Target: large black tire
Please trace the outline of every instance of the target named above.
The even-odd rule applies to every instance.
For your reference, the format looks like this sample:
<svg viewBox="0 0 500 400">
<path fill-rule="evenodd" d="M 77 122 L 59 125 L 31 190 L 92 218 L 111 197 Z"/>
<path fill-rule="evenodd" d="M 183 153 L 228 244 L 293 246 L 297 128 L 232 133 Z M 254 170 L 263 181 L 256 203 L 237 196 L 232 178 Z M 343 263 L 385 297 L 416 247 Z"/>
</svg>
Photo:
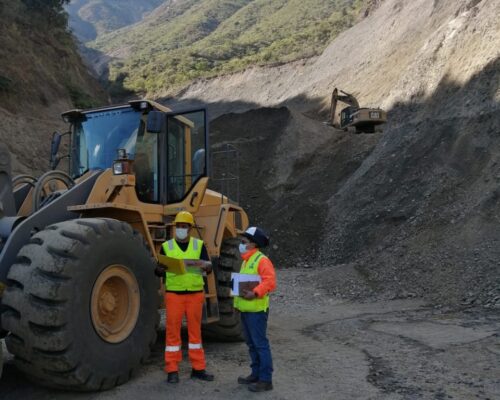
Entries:
<svg viewBox="0 0 500 400">
<path fill-rule="evenodd" d="M 209 336 L 221 341 L 239 341 L 243 340 L 243 334 L 240 315 L 239 311 L 233 307 L 233 298 L 230 294 L 231 288 L 231 273 L 240 271 L 241 264 L 242 262 L 238 248 L 240 241 L 236 238 L 228 238 L 222 243 L 220 256 L 217 263 L 214 266 L 214 270 L 216 281 L 219 309 L 220 320 L 216 323 L 209 325 L 205 329 Z"/>
<path fill-rule="evenodd" d="M 159 280 L 154 275 L 154 263 L 141 235 L 136 232 L 126 223 L 110 219 L 78 219 L 52 225 L 32 237 L 29 243 L 20 250 L 17 260 L 8 273 L 8 285 L 2 301 L 6 310 L 2 316 L 3 328 L 10 332 L 6 339 L 7 348 L 14 356 L 15 365 L 35 381 L 51 387 L 83 391 L 105 390 L 128 381 L 149 356 L 156 339 Z M 103 339 L 96 329 L 91 314 L 91 299 L 94 286 L 103 271 L 114 265 L 123 265 L 128 273 L 135 278 L 140 298 L 133 323 L 129 325 L 131 330 L 120 342 L 112 343 Z"/>
</svg>

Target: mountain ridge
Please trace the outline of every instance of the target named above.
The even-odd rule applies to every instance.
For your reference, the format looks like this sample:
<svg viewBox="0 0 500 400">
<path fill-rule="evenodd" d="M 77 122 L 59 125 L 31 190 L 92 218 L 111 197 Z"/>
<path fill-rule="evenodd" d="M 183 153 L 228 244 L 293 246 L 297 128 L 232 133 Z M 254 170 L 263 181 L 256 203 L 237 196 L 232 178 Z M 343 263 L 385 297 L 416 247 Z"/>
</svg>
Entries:
<svg viewBox="0 0 500 400">
<path fill-rule="evenodd" d="M 212 76 L 245 69 L 252 65 L 283 63 L 319 55 L 333 38 L 365 16 L 377 2 L 373 0 L 328 1 L 324 0 L 206 0 L 200 1 L 179 0 L 166 2 L 150 13 L 142 21 L 98 37 L 95 41 L 85 43 L 88 47 L 100 52 L 109 63 L 109 80 L 121 82 L 126 89 L 152 96 L 181 87 L 196 78 Z"/>
</svg>

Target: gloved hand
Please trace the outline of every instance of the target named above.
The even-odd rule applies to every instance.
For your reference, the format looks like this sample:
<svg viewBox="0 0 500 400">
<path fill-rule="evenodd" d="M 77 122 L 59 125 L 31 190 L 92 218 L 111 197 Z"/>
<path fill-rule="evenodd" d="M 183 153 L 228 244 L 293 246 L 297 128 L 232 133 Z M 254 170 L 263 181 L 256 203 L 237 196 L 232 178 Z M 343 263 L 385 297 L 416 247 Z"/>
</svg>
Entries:
<svg viewBox="0 0 500 400">
<path fill-rule="evenodd" d="M 243 298 L 248 299 L 246 300 L 251 300 L 256 298 L 257 296 L 253 290 L 244 290 L 243 294 Z"/>
<path fill-rule="evenodd" d="M 158 264 L 155 269 L 154 272 L 156 276 L 160 277 L 164 277 L 165 275 L 165 267 L 162 265 Z"/>
<path fill-rule="evenodd" d="M 185 265 L 189 267 L 195 267 L 200 268 L 200 269 L 208 274 L 212 271 L 212 264 L 210 261 L 202 260 L 185 260 Z"/>
<path fill-rule="evenodd" d="M 209 261 L 204 261 L 204 265 L 201 268 L 208 274 L 212 272 L 212 263 Z"/>
</svg>

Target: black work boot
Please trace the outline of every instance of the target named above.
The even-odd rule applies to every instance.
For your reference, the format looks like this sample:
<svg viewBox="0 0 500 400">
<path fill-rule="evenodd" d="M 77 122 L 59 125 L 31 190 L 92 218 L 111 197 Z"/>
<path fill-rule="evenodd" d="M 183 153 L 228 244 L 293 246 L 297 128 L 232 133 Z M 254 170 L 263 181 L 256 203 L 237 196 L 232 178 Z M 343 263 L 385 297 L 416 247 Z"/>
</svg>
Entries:
<svg viewBox="0 0 500 400">
<path fill-rule="evenodd" d="M 252 375 L 250 375 L 246 377 L 240 376 L 237 381 L 240 384 L 249 384 L 254 383 L 258 381 L 258 378 Z"/>
<path fill-rule="evenodd" d="M 213 381 L 214 379 L 214 375 L 210 374 L 207 373 L 206 370 L 198 370 L 192 369 L 191 378 L 193 379 L 197 379 L 205 381 Z"/>
<path fill-rule="evenodd" d="M 273 389 L 273 387 L 272 382 L 258 381 L 257 382 L 249 384 L 248 389 L 253 392 L 258 392 L 269 391 Z"/>
<path fill-rule="evenodd" d="M 169 372 L 167 378 L 167 382 L 173 384 L 179 383 L 179 377 L 178 372 Z"/>
</svg>

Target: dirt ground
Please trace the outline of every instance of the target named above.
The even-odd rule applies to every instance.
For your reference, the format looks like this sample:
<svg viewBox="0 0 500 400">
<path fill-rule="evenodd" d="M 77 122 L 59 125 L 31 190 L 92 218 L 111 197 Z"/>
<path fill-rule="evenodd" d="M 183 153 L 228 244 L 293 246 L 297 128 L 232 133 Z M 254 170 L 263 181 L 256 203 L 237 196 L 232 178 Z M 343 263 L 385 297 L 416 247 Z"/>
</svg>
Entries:
<svg viewBox="0 0 500 400">
<path fill-rule="evenodd" d="M 163 340 L 159 340 L 149 364 L 127 384 L 104 393 L 72 393 L 50 390 L 31 384 L 8 360 L 0 384 L 0 396 L 2 400 L 35 399 L 39 400 L 116 399 L 124 400 L 141 398 L 146 399 L 247 399 L 254 396 L 266 399 L 475 399 L 500 399 L 500 315 L 491 311 L 471 308 L 456 310 L 431 307 L 416 299 L 368 303 L 347 302 L 327 295 L 315 282 L 326 272 L 322 269 L 287 269 L 279 271 L 279 289 L 273 296 L 269 330 L 275 366 L 274 391 L 263 394 L 252 394 L 236 382 L 237 375 L 248 373 L 248 360 L 245 344 L 206 341 L 205 346 L 209 371 L 216 375 L 216 382 L 204 383 L 189 379 L 189 365 L 184 361 L 181 367 L 181 383 L 177 386 L 166 385 L 163 371 Z"/>
</svg>

